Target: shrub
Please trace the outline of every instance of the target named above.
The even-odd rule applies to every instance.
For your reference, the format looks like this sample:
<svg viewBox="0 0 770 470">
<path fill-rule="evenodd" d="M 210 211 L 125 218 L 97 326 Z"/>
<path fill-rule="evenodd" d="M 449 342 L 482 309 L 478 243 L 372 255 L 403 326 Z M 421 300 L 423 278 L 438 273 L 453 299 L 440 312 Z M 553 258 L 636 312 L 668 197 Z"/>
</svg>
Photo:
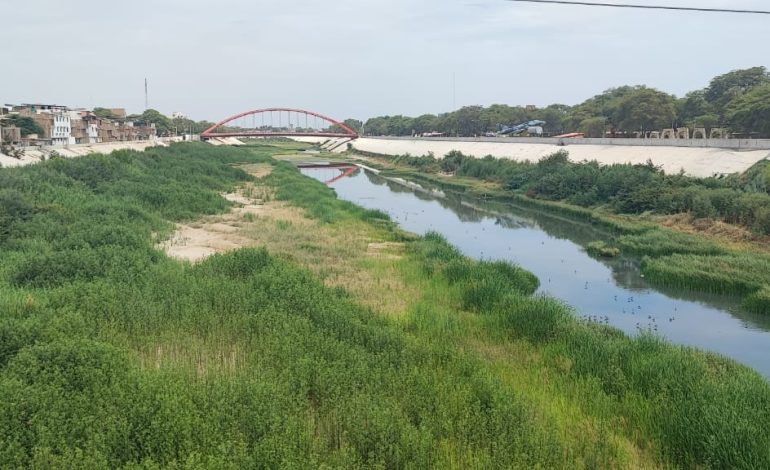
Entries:
<svg viewBox="0 0 770 470">
<path fill-rule="evenodd" d="M 603 241 L 594 241 L 587 244 L 586 249 L 587 252 L 592 255 L 610 258 L 617 257 L 620 253 L 620 249 L 615 247 L 609 246 Z"/>
</svg>

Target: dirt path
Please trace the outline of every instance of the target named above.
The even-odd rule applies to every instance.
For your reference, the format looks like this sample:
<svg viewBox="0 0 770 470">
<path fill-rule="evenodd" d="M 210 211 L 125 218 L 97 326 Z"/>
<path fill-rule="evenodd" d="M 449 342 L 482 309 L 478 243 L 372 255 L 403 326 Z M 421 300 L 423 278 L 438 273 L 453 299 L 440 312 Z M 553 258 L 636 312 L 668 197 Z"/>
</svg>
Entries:
<svg viewBox="0 0 770 470">
<path fill-rule="evenodd" d="M 381 313 L 392 315 L 402 314 L 411 300 L 419 295 L 418 286 L 408 286 L 397 272 L 397 264 L 402 258 L 403 244 L 387 241 L 377 229 L 363 222 L 346 222 L 342 224 L 321 224 L 305 215 L 303 210 L 274 199 L 273 189 L 257 181 L 243 186 L 235 192 L 222 195 L 236 205 L 226 214 L 206 217 L 190 224 L 178 224 L 173 235 L 159 246 L 171 257 L 192 262 L 198 262 L 212 255 L 246 247 L 262 246 L 272 253 L 283 256 L 308 268 L 320 277 L 327 286 L 342 286 L 360 302 Z M 269 175 L 272 167 L 268 165 L 249 165 L 242 168 L 258 178 Z"/>
</svg>

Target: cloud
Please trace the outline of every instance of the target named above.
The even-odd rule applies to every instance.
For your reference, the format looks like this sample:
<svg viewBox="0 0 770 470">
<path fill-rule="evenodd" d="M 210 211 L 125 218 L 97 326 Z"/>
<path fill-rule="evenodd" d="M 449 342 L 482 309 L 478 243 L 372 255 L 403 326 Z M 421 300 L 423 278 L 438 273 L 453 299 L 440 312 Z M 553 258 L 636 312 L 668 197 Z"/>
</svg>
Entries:
<svg viewBox="0 0 770 470">
<path fill-rule="evenodd" d="M 15 12 L 0 32 L 6 64 L 0 101 L 50 101 L 88 106 L 125 106 L 137 112 L 143 107 L 143 78 L 150 78 L 150 104 L 164 112 L 183 111 L 197 118 L 215 119 L 250 107 L 290 105 L 314 109 L 340 118 L 447 111 L 452 105 L 451 76 L 455 74 L 457 105 L 503 102 L 513 104 L 576 103 L 613 85 L 644 83 L 678 94 L 703 86 L 713 76 L 742 66 L 769 65 L 761 50 L 770 40 L 765 18 L 536 5 L 500 0 L 451 1 L 427 0 L 390 0 L 321 2 L 308 0 L 268 1 L 135 0 L 131 2 L 36 0 L 22 3 L 0 0 L 1 10 Z M 762 0 L 718 0 L 709 4 L 739 8 L 765 8 Z M 689 7 L 703 4 L 700 0 L 667 1 Z"/>
</svg>

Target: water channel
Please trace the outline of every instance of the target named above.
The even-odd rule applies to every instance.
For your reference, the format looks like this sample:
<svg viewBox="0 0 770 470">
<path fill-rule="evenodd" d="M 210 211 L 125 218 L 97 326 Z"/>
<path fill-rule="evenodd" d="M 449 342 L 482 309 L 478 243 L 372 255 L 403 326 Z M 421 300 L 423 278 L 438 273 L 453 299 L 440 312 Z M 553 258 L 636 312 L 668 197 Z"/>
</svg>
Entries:
<svg viewBox="0 0 770 470">
<path fill-rule="evenodd" d="M 589 224 L 563 216 L 508 204 L 493 203 L 408 182 L 387 179 L 363 169 L 339 179 L 343 171 L 333 168 L 302 168 L 303 174 L 330 184 L 340 198 L 367 208 L 385 211 L 405 230 L 419 234 L 436 230 L 468 256 L 477 259 L 508 260 L 534 273 L 541 280 L 540 292 L 560 299 L 575 309 L 577 315 L 590 320 L 608 323 L 631 335 L 647 330 L 657 333 L 672 342 L 721 353 L 751 367 L 770 379 L 770 318 L 742 311 L 738 298 L 651 287 L 639 271 L 639 260 L 632 258 L 596 259 L 586 254 L 585 245 L 591 241 L 609 239 L 609 234 Z"/>
</svg>

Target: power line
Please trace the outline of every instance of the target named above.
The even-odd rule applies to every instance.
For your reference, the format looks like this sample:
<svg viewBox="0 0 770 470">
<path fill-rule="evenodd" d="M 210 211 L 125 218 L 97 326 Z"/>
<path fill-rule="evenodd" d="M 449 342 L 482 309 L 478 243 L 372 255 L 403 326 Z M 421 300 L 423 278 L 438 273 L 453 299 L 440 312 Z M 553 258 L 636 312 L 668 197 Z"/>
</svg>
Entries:
<svg viewBox="0 0 770 470">
<path fill-rule="evenodd" d="M 658 5 L 622 4 L 596 2 L 557 0 L 505 0 L 512 2 L 521 2 L 547 4 L 553 4 L 583 6 L 606 7 L 638 9 L 663 10 L 687 11 L 698 12 L 721 13 L 757 14 L 770 15 L 770 10 L 752 10 L 732 9 L 710 8 L 688 7 L 678 7 Z"/>
</svg>

